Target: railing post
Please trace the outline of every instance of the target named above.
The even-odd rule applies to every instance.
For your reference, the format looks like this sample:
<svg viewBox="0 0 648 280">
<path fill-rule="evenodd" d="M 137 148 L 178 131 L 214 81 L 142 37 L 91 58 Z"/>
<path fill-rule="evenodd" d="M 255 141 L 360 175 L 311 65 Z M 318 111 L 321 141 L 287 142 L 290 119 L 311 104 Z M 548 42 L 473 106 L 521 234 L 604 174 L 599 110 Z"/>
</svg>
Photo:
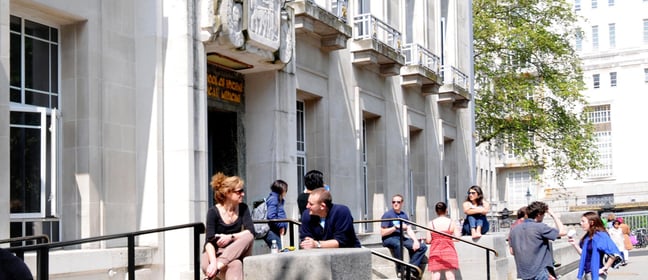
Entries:
<svg viewBox="0 0 648 280">
<path fill-rule="evenodd" d="M 291 223 L 289 223 L 289 241 L 290 247 L 294 247 L 294 225 Z"/>
<path fill-rule="evenodd" d="M 200 248 L 201 246 L 200 241 L 200 237 L 201 233 L 199 230 L 198 224 L 193 226 L 194 240 L 194 279 L 197 280 L 200 278 Z"/>
<path fill-rule="evenodd" d="M 490 251 L 486 250 L 486 254 L 487 262 L 486 266 L 487 270 L 487 280 L 490 280 L 490 259 L 489 252 Z"/>
<path fill-rule="evenodd" d="M 44 247 L 37 250 L 37 278 L 40 280 L 47 280 L 49 277 L 49 249 L 48 247 Z"/>
<path fill-rule="evenodd" d="M 400 220 L 400 218 L 399 217 L 400 223 L 399 221 L 400 233 L 400 250 L 401 253 L 398 260 L 403 261 L 404 252 L 403 250 L 404 244 L 403 225 L 404 221 Z M 401 265 L 399 271 L 401 274 L 401 278 L 402 280 L 405 275 L 403 272 L 403 268 L 405 267 Z M 409 269 L 407 269 L 407 276 L 409 276 Z"/>
<path fill-rule="evenodd" d="M 134 235 L 130 234 L 127 238 L 128 242 L 128 279 L 131 280 L 135 280 L 135 239 Z"/>
</svg>

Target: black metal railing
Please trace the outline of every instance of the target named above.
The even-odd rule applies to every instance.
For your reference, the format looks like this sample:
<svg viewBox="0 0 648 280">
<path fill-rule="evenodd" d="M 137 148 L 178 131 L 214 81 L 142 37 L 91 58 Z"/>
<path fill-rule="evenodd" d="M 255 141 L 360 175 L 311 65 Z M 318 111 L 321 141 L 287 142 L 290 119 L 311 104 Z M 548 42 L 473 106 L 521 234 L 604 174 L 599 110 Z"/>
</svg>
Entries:
<svg viewBox="0 0 648 280">
<path fill-rule="evenodd" d="M 10 246 L 18 247 L 16 245 L 12 245 L 19 242 L 22 243 L 22 242 L 35 240 L 37 245 L 38 244 L 49 243 L 49 237 L 46 235 L 35 235 L 31 236 L 17 237 L 8 239 L 0 240 L 0 244 L 8 243 L 12 244 Z M 24 252 L 22 251 L 20 252 L 16 252 L 15 255 L 21 259 L 24 260 Z"/>
<path fill-rule="evenodd" d="M 354 223 L 374 223 L 388 221 L 400 221 L 400 233 L 401 231 L 400 240 L 401 252 L 405 252 L 403 250 L 404 235 L 403 234 L 403 224 L 405 223 L 416 226 L 418 228 L 424 229 L 428 231 L 436 233 L 440 235 L 446 236 L 455 240 L 459 242 L 463 242 L 469 245 L 480 248 L 486 250 L 486 261 L 487 279 L 490 280 L 490 252 L 494 253 L 497 258 L 498 254 L 497 251 L 491 248 L 486 247 L 476 243 L 464 240 L 459 237 L 435 230 L 415 223 L 401 218 L 390 218 L 388 219 L 362 220 L 358 221 L 354 221 Z M 400 277 L 407 277 L 402 272 Z M 401 254 L 401 261 L 404 254 Z"/>
<path fill-rule="evenodd" d="M 116 239 L 127 238 L 128 245 L 127 249 L 128 261 L 128 280 L 135 280 L 135 237 L 141 235 L 168 231 L 187 228 L 193 228 L 194 242 L 194 279 L 200 279 L 200 251 L 201 247 L 200 235 L 205 232 L 205 225 L 201 223 L 186 224 L 147 230 L 125 233 L 101 236 L 87 238 L 75 240 L 31 245 L 6 248 L 17 255 L 23 256 L 24 252 L 32 251 L 36 251 L 37 265 L 37 279 L 42 280 L 48 279 L 49 275 L 49 255 L 50 249 L 101 241 Z"/>
<path fill-rule="evenodd" d="M 270 220 L 254 220 L 253 223 L 260 223 L 281 222 L 285 222 L 289 223 L 288 230 L 290 247 L 296 248 L 294 243 L 296 239 L 295 238 L 295 231 L 294 229 L 296 225 L 297 227 L 302 226 L 300 222 L 290 219 L 274 219 Z"/>
</svg>

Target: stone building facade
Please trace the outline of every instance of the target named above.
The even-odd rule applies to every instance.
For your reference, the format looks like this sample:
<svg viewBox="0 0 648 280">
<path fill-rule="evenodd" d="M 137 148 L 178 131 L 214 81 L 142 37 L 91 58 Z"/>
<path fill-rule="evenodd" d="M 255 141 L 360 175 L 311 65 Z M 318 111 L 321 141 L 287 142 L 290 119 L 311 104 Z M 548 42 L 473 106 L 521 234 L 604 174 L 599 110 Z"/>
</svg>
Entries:
<svg viewBox="0 0 648 280">
<path fill-rule="evenodd" d="M 46 233 L 54 242 L 203 221 L 212 201 L 208 181 L 216 171 L 245 178 L 247 203 L 267 195 L 272 180 L 283 179 L 289 184 L 286 208 L 290 218 L 297 218 L 296 196 L 302 191 L 302 174 L 311 169 L 322 170 L 335 202 L 349 205 L 356 220 L 380 218 L 393 194 L 404 194 L 407 210 L 419 224 L 431 218 L 436 201 L 448 201 L 458 216 L 457 200 L 462 202 L 465 190 L 474 182 L 474 160 L 472 82 L 472 29 L 470 1 L 391 1 L 223 0 L 169 1 L 137 0 L 90 1 L 0 0 L 0 224 L 0 238 Z M 190 278 L 192 237 L 188 230 L 140 237 L 137 244 L 146 250 L 147 272 L 153 280 Z M 90 269 L 81 262 L 64 263 L 66 259 L 110 259 L 109 250 L 122 247 L 126 241 L 109 241 L 53 253 L 50 259 L 64 262 L 52 275 L 80 275 L 84 273 L 124 273 L 123 268 L 110 267 L 109 260 Z M 374 231 L 374 225 L 359 225 L 358 232 Z"/>
</svg>

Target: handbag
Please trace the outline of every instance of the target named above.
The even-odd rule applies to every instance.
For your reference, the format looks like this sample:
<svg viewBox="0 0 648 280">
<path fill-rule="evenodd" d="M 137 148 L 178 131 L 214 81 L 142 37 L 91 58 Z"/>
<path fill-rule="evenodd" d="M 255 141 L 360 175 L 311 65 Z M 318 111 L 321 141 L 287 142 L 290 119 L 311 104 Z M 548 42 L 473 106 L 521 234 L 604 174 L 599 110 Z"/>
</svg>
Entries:
<svg viewBox="0 0 648 280">
<path fill-rule="evenodd" d="M 629 236 L 630 241 L 633 246 L 638 244 L 638 241 L 635 235 L 631 234 Z"/>
</svg>

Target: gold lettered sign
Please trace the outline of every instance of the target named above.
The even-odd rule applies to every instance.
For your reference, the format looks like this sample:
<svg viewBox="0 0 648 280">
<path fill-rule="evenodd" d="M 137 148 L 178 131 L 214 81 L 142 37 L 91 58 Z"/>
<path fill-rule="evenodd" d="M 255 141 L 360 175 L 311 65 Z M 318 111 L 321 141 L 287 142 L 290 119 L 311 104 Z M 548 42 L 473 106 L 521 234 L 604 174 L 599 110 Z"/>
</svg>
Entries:
<svg viewBox="0 0 648 280">
<path fill-rule="evenodd" d="M 240 74 L 233 72 L 229 72 L 229 71 L 212 67 L 208 67 L 207 78 L 207 94 L 209 98 L 221 100 L 239 104 L 241 103 L 242 98 L 244 91 L 244 79 Z"/>
</svg>

